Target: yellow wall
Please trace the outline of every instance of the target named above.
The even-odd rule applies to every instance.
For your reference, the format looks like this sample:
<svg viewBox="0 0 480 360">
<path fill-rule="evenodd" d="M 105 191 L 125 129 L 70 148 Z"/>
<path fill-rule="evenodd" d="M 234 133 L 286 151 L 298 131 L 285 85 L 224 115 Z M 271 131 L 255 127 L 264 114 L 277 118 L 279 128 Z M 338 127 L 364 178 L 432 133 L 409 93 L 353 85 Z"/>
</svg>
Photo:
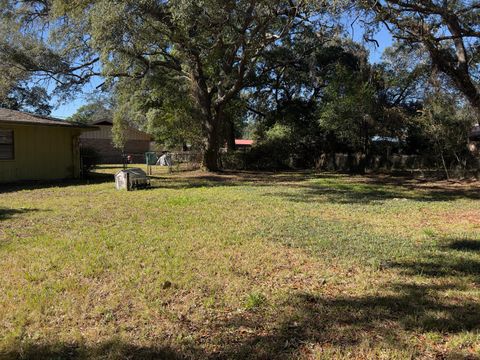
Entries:
<svg viewBox="0 0 480 360">
<path fill-rule="evenodd" d="M 44 180 L 74 178 L 79 176 L 80 172 L 80 157 L 78 149 L 78 137 L 80 134 L 80 129 L 74 128 L 32 125 L 11 125 L 1 124 L 0 129 L 10 129 L 14 131 L 14 146 L 15 156 L 14 160 L 0 160 L 0 182 L 12 182 L 22 180 Z"/>
</svg>

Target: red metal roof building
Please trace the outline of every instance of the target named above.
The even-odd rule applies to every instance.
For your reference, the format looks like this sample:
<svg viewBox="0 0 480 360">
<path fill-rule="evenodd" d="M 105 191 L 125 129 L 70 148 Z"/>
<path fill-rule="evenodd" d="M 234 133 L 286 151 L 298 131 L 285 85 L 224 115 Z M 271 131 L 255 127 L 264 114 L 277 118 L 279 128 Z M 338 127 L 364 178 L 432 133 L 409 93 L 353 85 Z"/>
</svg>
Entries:
<svg viewBox="0 0 480 360">
<path fill-rule="evenodd" d="M 253 140 L 241 139 L 235 139 L 235 145 L 238 147 L 249 147 L 253 146 L 254 141 Z"/>
</svg>

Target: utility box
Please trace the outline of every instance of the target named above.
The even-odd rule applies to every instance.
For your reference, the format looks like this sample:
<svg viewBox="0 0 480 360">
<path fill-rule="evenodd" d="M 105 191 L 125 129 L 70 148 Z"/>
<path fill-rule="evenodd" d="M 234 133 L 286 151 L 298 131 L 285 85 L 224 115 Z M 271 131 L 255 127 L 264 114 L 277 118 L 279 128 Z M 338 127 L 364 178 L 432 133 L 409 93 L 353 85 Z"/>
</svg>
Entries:
<svg viewBox="0 0 480 360">
<path fill-rule="evenodd" d="M 146 188 L 150 186 L 150 181 L 146 174 L 142 169 L 138 168 L 128 169 L 119 171 L 115 176 L 115 183 L 117 190 L 125 190 L 129 191 L 135 189 Z"/>
<path fill-rule="evenodd" d="M 156 165 L 158 158 L 155 152 L 146 152 L 145 155 L 146 161 L 146 165 Z"/>
</svg>

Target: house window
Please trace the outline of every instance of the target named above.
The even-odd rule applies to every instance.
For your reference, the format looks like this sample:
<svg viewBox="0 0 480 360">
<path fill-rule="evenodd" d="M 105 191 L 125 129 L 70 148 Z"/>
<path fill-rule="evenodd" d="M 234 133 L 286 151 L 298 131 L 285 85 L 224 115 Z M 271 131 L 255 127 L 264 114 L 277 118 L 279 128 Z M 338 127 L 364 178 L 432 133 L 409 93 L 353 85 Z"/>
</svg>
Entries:
<svg viewBox="0 0 480 360">
<path fill-rule="evenodd" d="M 13 160 L 14 158 L 14 134 L 13 130 L 6 130 L 0 129 L 0 160 Z"/>
</svg>

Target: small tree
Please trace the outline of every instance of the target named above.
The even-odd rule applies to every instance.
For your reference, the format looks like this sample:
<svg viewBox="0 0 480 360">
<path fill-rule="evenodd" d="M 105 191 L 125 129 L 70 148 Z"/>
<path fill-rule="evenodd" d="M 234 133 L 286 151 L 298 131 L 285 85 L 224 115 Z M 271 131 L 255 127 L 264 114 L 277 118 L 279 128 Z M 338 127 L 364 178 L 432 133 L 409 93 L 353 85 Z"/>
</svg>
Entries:
<svg viewBox="0 0 480 360">
<path fill-rule="evenodd" d="M 335 77 L 328 85 L 325 90 L 324 104 L 320 111 L 320 122 L 323 128 L 333 132 L 341 141 L 350 145 L 352 150 L 357 151 L 361 151 L 364 155 L 364 159 L 360 167 L 360 172 L 365 172 L 370 154 L 370 149 L 371 137 L 375 134 L 374 130 L 376 123 L 376 107 L 375 88 L 371 82 L 369 69 L 364 68 L 363 71 L 354 72 L 346 70 L 343 66 L 339 66 Z"/>
<path fill-rule="evenodd" d="M 468 149 L 469 135 L 473 125 L 474 119 L 471 113 L 465 108 L 458 105 L 453 97 L 437 92 L 427 98 L 422 115 L 418 120 L 432 144 L 436 154 L 441 163 L 444 170 L 446 178 L 450 180 L 450 175 L 449 170 L 454 162 L 460 169 L 465 170 L 467 166 L 468 159 L 472 156 Z"/>
<path fill-rule="evenodd" d="M 119 112 L 115 113 L 114 121 L 112 129 L 112 139 L 114 147 L 122 151 L 122 155 L 123 154 L 126 142 L 127 119 Z"/>
</svg>

